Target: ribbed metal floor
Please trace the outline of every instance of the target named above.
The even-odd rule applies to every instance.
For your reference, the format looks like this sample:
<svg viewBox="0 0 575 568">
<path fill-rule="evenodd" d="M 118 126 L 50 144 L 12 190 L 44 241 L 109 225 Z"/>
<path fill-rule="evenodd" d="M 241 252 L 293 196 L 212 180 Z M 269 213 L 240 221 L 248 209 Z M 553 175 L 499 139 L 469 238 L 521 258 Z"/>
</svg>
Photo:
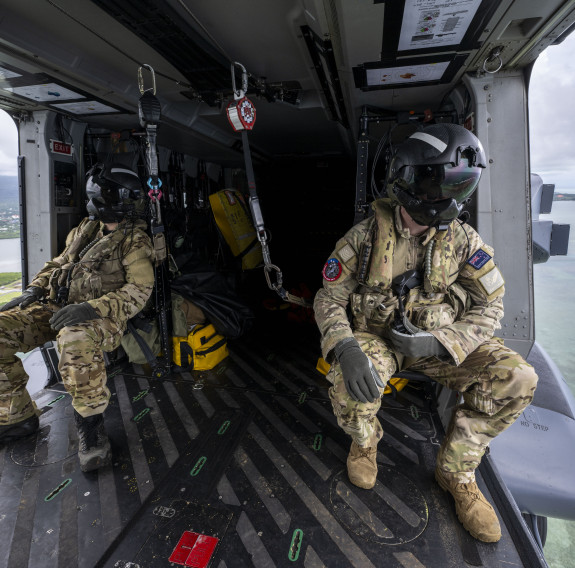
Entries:
<svg viewBox="0 0 575 568">
<path fill-rule="evenodd" d="M 494 546 L 476 542 L 459 526 L 452 503 L 433 481 L 434 461 L 442 429 L 420 389 L 409 387 L 396 398 L 386 397 L 380 415 L 386 433 L 378 452 L 379 473 L 376 488 L 368 492 L 349 484 L 344 466 L 350 442 L 336 425 L 327 395 L 327 381 L 314 369 L 320 352 L 314 332 L 305 331 L 286 335 L 290 341 L 264 335 L 230 343 L 230 357 L 210 372 L 173 374 L 167 381 L 149 380 L 138 366 L 109 379 L 113 399 L 104 417 L 113 448 L 113 466 L 85 475 L 78 469 L 77 442 L 69 396 L 60 388 L 40 391 L 36 400 L 43 411 L 40 434 L 0 449 L 0 521 L 0 568 L 99 566 L 119 568 L 143 568 L 160 566 L 269 567 L 378 567 L 401 568 L 483 566 L 524 566 L 504 525 L 504 539 Z"/>
</svg>

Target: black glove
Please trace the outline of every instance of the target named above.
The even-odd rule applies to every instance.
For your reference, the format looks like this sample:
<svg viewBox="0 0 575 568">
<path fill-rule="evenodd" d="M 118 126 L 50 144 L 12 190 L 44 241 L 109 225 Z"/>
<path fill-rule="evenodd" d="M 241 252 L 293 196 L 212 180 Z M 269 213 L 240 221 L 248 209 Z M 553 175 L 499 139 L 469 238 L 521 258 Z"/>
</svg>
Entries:
<svg viewBox="0 0 575 568">
<path fill-rule="evenodd" d="M 78 304 L 72 304 L 64 307 L 54 314 L 49 321 L 50 325 L 54 330 L 58 331 L 67 326 L 80 323 L 91 320 L 101 318 L 90 304 L 86 302 Z"/>
<path fill-rule="evenodd" d="M 339 342 L 334 348 L 335 355 L 341 366 L 342 373 L 346 389 L 349 394 L 354 400 L 365 403 L 374 401 L 381 396 L 378 387 L 384 389 L 385 385 L 379 376 L 371 361 L 360 348 L 359 344 L 355 338 L 346 338 Z"/>
<path fill-rule="evenodd" d="M 410 334 L 402 333 L 392 328 L 390 338 L 395 348 L 404 355 L 410 357 L 417 357 L 421 358 L 431 356 L 441 357 L 449 354 L 446 348 L 429 332 L 421 331 L 414 334 Z"/>
<path fill-rule="evenodd" d="M 39 300 L 44 296 L 44 289 L 39 287 L 31 286 L 23 292 L 23 294 L 13 299 L 0 307 L 0 311 L 5 311 L 18 306 L 22 309 Z"/>
</svg>

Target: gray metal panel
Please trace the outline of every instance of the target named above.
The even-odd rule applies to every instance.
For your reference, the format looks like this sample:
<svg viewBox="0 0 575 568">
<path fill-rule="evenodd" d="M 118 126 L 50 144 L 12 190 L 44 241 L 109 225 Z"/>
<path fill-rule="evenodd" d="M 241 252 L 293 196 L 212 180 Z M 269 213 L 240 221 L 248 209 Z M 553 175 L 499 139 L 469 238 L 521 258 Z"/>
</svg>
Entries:
<svg viewBox="0 0 575 568">
<path fill-rule="evenodd" d="M 488 167 L 481 179 L 477 197 L 477 228 L 483 239 L 495 248 L 495 259 L 506 281 L 505 314 L 498 334 L 524 357 L 528 354 L 534 339 L 533 291 L 532 286 L 531 204 L 528 159 L 528 138 L 526 112 L 527 106 L 525 81 L 522 73 L 508 73 L 500 72 L 496 75 L 480 77 L 466 76 L 465 81 L 475 100 L 477 135 L 484 145 L 488 161 Z"/>
<path fill-rule="evenodd" d="M 540 214 L 546 214 L 551 213 L 553 198 L 554 196 L 555 184 L 542 184 L 542 191 L 540 207 Z"/>
<path fill-rule="evenodd" d="M 569 242 L 570 229 L 570 225 L 564 224 L 553 224 L 552 228 L 550 250 L 550 255 L 567 255 Z"/>
<path fill-rule="evenodd" d="M 500 473 L 522 512 L 557 518 L 575 520 L 575 493 L 572 474 L 575 470 L 575 450 L 573 443 L 575 436 L 575 400 L 557 367 L 539 344 L 535 343 L 528 359 L 539 375 L 539 383 L 533 402 L 504 434 L 494 439 L 490 445 L 491 455 Z"/>
</svg>

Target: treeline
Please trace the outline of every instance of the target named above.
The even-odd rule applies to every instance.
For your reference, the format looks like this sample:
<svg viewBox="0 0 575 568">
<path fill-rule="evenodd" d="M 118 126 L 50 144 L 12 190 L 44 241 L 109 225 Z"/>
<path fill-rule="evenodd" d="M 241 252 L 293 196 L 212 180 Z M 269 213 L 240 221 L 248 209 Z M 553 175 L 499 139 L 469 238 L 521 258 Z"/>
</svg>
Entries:
<svg viewBox="0 0 575 568">
<path fill-rule="evenodd" d="M 22 276 L 22 272 L 5 272 L 0 274 L 0 286 L 4 286 L 8 284 L 16 283 L 20 283 Z"/>
</svg>

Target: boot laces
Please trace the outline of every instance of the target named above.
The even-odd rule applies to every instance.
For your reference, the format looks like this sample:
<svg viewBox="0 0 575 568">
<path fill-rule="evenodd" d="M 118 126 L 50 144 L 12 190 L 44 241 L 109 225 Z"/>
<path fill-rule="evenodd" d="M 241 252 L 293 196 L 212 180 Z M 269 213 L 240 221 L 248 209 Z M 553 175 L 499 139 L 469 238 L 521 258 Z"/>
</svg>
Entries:
<svg viewBox="0 0 575 568">
<path fill-rule="evenodd" d="M 468 509 L 472 507 L 476 501 L 481 501 L 481 494 L 478 487 L 475 483 L 470 482 L 466 484 L 461 483 L 457 484 L 457 488 L 460 492 L 465 494 L 469 498 Z"/>
<path fill-rule="evenodd" d="M 360 459 L 365 458 L 370 459 L 370 453 L 372 452 L 372 448 L 370 447 L 365 448 L 363 447 L 357 446 L 358 451 L 358 455 L 355 456 L 355 459 Z"/>
</svg>

